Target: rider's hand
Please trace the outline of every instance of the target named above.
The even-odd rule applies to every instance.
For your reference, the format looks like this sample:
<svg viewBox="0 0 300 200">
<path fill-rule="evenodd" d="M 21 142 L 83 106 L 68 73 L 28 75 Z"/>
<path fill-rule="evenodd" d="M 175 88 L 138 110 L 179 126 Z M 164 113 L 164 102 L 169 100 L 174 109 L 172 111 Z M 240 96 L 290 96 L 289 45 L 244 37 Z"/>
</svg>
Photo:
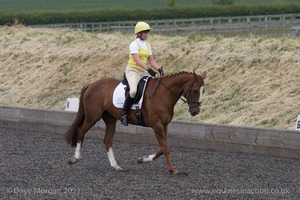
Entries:
<svg viewBox="0 0 300 200">
<path fill-rule="evenodd" d="M 158 69 L 158 71 L 160 75 L 160 76 L 164 76 L 164 71 L 162 67 Z"/>
<path fill-rule="evenodd" d="M 153 70 L 150 68 L 147 70 L 150 75 L 152 76 L 156 76 L 157 73 Z"/>
</svg>

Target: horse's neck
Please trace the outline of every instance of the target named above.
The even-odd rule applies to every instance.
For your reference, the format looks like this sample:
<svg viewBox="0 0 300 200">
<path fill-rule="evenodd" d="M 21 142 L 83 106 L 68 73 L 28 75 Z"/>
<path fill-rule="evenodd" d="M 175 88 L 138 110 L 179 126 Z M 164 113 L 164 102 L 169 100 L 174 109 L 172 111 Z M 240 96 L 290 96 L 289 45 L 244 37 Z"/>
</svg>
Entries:
<svg viewBox="0 0 300 200">
<path fill-rule="evenodd" d="M 178 98 L 177 101 L 183 93 L 183 91 L 184 85 L 190 81 L 191 81 L 192 77 L 191 79 L 192 74 L 188 73 L 183 73 L 175 75 L 168 77 L 165 78 L 168 79 L 165 84 L 172 92 L 172 93 L 176 94 Z"/>
</svg>

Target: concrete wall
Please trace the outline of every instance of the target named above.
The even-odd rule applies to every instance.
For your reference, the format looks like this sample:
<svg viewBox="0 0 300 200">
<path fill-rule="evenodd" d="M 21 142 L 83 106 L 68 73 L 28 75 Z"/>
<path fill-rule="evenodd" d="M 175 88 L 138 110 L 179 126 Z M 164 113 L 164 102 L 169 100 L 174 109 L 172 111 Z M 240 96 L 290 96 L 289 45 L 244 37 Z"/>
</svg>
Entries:
<svg viewBox="0 0 300 200">
<path fill-rule="evenodd" d="M 168 138 L 169 146 L 179 146 L 235 152 L 240 152 L 299 158 L 300 156 L 300 132 L 291 130 L 247 127 L 221 125 L 180 121 L 172 121 L 168 127 Z M 12 107 L 0 107 L 0 127 L 14 128 L 32 131 L 54 133 L 63 135 L 74 120 L 76 113 L 67 111 L 60 111 L 36 109 Z M 126 127 L 122 125 L 118 122 L 116 131 L 115 140 L 134 143 L 158 144 L 151 128 L 146 128 L 139 126 L 134 126 L 130 125 Z M 99 121 L 85 136 L 102 139 L 104 135 L 105 127 L 103 121 Z"/>
</svg>

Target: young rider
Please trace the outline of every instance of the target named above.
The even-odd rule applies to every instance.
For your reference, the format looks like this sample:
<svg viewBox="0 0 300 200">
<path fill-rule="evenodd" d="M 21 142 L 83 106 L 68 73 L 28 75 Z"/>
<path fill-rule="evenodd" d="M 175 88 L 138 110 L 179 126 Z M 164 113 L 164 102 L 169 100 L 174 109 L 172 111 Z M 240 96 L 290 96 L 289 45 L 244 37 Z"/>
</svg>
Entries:
<svg viewBox="0 0 300 200">
<path fill-rule="evenodd" d="M 121 116 L 121 123 L 126 126 L 128 126 L 128 117 L 127 115 L 133 103 L 133 101 L 137 91 L 137 86 L 139 81 L 143 76 L 147 75 L 147 71 L 151 76 L 156 76 L 156 72 L 152 69 L 158 70 L 158 71 L 162 77 L 164 72 L 162 68 L 158 66 L 152 55 L 152 50 L 150 44 L 146 41 L 151 28 L 146 22 L 138 22 L 135 26 L 134 33 L 136 34 L 136 38 L 129 46 L 130 53 L 127 67 L 126 68 L 125 74 L 128 81 L 129 87 L 130 89 L 129 94 L 126 98 L 124 103 L 123 110 Z M 152 68 L 147 65 L 149 63 Z"/>
</svg>

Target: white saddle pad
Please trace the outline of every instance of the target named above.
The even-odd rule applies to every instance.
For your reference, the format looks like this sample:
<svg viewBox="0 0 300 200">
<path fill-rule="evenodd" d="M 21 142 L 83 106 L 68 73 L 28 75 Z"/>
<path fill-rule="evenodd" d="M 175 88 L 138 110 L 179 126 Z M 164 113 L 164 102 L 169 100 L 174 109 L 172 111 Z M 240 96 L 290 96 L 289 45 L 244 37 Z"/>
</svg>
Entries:
<svg viewBox="0 0 300 200">
<path fill-rule="evenodd" d="M 125 89 L 126 85 L 125 85 L 121 82 L 115 89 L 113 95 L 113 105 L 118 108 L 123 108 L 124 103 L 125 99 Z M 138 106 L 140 110 L 141 107 L 142 109 L 142 104 L 144 95 L 144 91 L 147 84 L 148 79 L 149 77 L 146 80 L 146 82 L 143 89 L 143 94 L 141 98 L 137 104 L 133 104 L 133 107 L 132 105 L 131 109 L 136 110 L 136 106 Z"/>
</svg>

